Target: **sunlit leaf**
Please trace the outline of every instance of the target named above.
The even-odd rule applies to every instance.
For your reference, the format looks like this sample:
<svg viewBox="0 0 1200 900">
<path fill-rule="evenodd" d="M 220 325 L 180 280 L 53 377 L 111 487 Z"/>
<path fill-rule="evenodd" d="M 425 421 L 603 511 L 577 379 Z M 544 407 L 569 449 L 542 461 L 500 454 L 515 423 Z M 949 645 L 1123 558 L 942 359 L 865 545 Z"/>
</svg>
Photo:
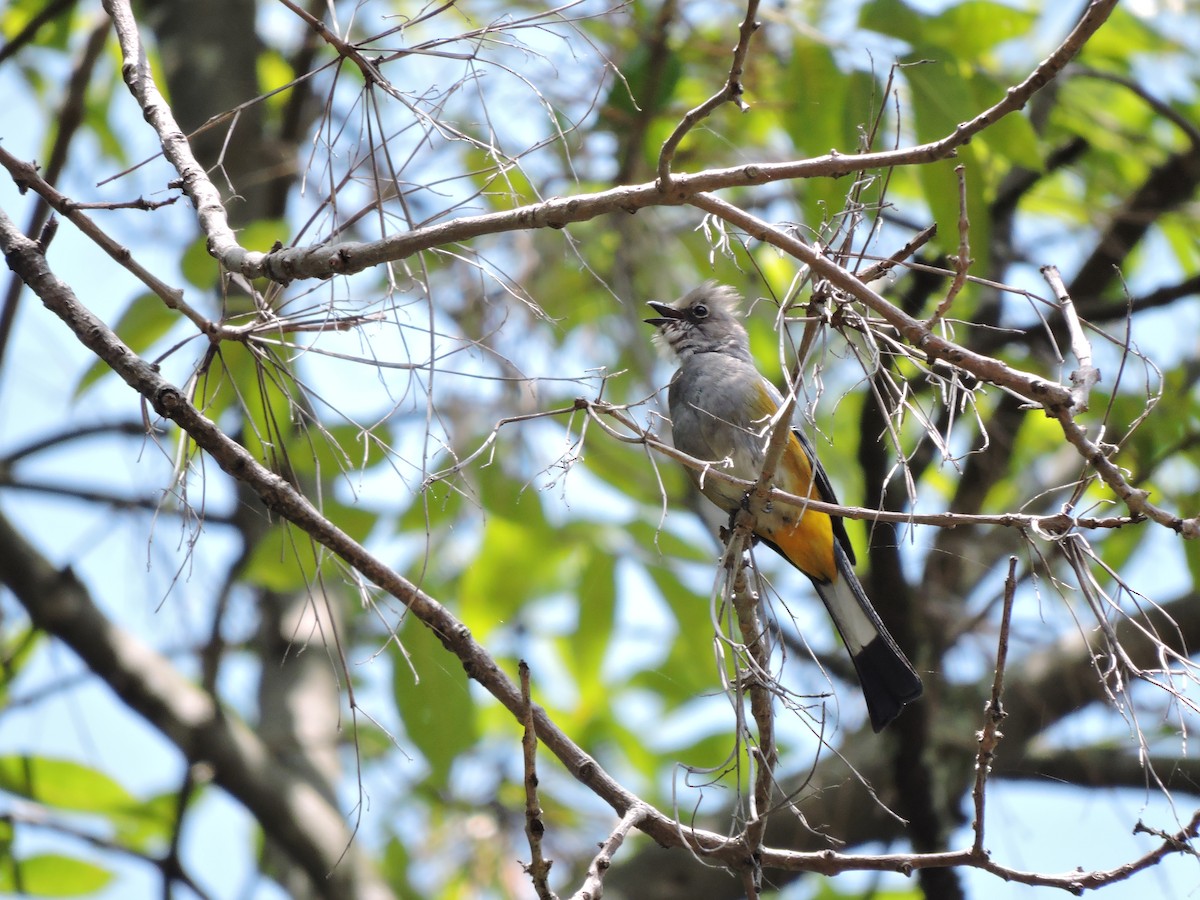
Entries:
<svg viewBox="0 0 1200 900">
<path fill-rule="evenodd" d="M 109 775 L 74 761 L 43 756 L 0 755 L 0 789 L 48 806 L 81 812 L 124 813 L 139 802 Z"/>
<path fill-rule="evenodd" d="M 682 64 L 677 54 L 667 46 L 652 47 L 640 42 L 620 68 L 623 79 L 615 79 L 601 116 L 617 130 L 628 126 L 635 117 L 642 117 L 650 121 L 672 100 L 683 70 Z"/>
<path fill-rule="evenodd" d="M 410 618 L 409 625 L 400 632 L 399 640 L 403 647 L 403 656 L 393 648 L 392 656 L 394 697 L 408 738 L 421 752 L 432 771 L 427 783 L 436 789 L 444 788 L 456 757 L 475 743 L 478 733 L 475 717 L 475 704 L 469 689 L 469 681 L 461 664 L 424 625 Z"/>
<path fill-rule="evenodd" d="M 38 854 L 14 859 L 0 860 L 0 891 L 18 893 L 22 896 L 63 897 L 82 896 L 95 893 L 109 884 L 114 876 L 108 869 L 87 861 L 59 854 Z"/>
<path fill-rule="evenodd" d="M 600 702 L 604 695 L 601 669 L 612 636 L 616 604 L 615 560 L 600 548 L 590 553 L 582 569 L 579 588 L 578 606 L 579 614 L 578 625 L 569 642 L 571 652 L 568 661 L 588 705 Z"/>
<path fill-rule="evenodd" d="M 206 240 L 201 237 L 192 241 L 185 250 L 180 263 L 181 272 L 188 283 L 202 290 L 211 290 L 216 282 L 219 270 L 216 262 L 208 252 Z"/>
<path fill-rule="evenodd" d="M 295 76 L 295 72 L 285 56 L 271 49 L 265 49 L 257 58 L 257 67 L 260 90 L 265 94 L 280 91 L 267 99 L 267 103 L 281 110 L 289 101 L 289 92 L 281 89 L 290 84 Z"/>
<path fill-rule="evenodd" d="M 273 219 L 260 219 L 249 224 L 239 231 L 239 243 L 247 249 L 262 252 L 270 251 L 276 244 L 286 245 L 290 238 L 290 226 L 286 221 Z"/>
<path fill-rule="evenodd" d="M 37 649 L 43 646 L 46 635 L 42 630 L 31 627 L 15 628 L 7 632 L 0 632 L 0 710 L 6 706 L 11 686 L 21 674 L 25 667 L 34 656 Z"/>
</svg>

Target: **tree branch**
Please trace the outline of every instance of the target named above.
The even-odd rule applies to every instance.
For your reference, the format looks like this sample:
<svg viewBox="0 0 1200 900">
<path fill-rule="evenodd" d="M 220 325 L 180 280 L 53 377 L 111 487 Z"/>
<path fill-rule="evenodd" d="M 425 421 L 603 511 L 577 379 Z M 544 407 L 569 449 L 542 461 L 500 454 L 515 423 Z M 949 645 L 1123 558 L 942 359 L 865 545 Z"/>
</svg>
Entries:
<svg viewBox="0 0 1200 900">
<path fill-rule="evenodd" d="M 701 104 L 686 113 L 661 148 L 657 169 L 659 189 L 665 193 L 672 189 L 672 175 L 670 167 L 678 147 L 687 133 L 724 103 L 735 102 L 744 114 L 749 108 L 742 100 L 743 88 L 741 79 L 752 36 L 760 28 L 756 18 L 760 0 L 748 0 L 746 12 L 739 29 L 739 39 L 734 49 L 729 76 L 721 89 Z"/>
<path fill-rule="evenodd" d="M 215 781 L 242 802 L 307 874 L 317 895 L 334 899 L 355 896 L 386 898 L 392 895 L 351 845 L 352 837 L 341 812 L 305 779 L 283 766 L 258 736 L 179 672 L 168 660 L 108 619 L 93 603 L 87 591 L 70 570 L 58 570 L 38 552 L 6 518 L 0 515 L 0 578 L 25 608 L 35 626 L 63 641 L 130 707 L 178 747 L 190 764 L 202 762 L 212 764 Z"/>
<path fill-rule="evenodd" d="M 115 20 L 125 62 L 123 70 L 127 84 L 162 143 L 164 154 L 181 175 L 183 187 L 196 206 L 199 221 L 208 239 L 208 250 L 226 269 L 251 278 L 266 277 L 284 284 L 300 278 L 323 278 L 360 271 L 379 264 L 402 259 L 426 249 L 465 241 L 487 234 L 547 227 L 558 228 L 617 211 L 633 212 L 649 206 L 675 205 L 690 201 L 701 192 L 801 178 L 843 175 L 866 170 L 927 163 L 953 156 L 957 148 L 1005 116 L 1019 110 L 1069 63 L 1112 12 L 1117 0 L 1094 0 L 1062 43 L 1020 83 L 1009 88 L 1002 99 L 939 140 L 901 150 L 849 155 L 833 152 L 822 157 L 783 163 L 752 164 L 672 177 L 669 191 L 663 191 L 657 182 L 550 200 L 496 213 L 463 217 L 444 223 L 426 226 L 371 242 L 345 242 L 274 250 L 269 253 L 247 251 L 238 244 L 216 190 L 188 148 L 186 139 L 152 81 L 133 17 L 125 0 L 104 0 L 106 8 Z"/>
<path fill-rule="evenodd" d="M 475 679 L 519 720 L 524 708 L 518 688 L 474 638 L 467 627 L 439 603 L 393 570 L 327 519 L 283 477 L 268 469 L 201 414 L 177 387 L 165 380 L 154 367 L 138 357 L 102 322 L 80 303 L 71 289 L 51 272 L 39 246 L 20 232 L 4 212 L 0 210 L 0 246 L 9 264 L 52 312 L 59 316 L 81 343 L 109 365 L 162 416 L 175 422 L 230 476 L 250 487 L 269 510 L 294 524 L 407 607 L 460 660 L 469 677 Z M 539 738 L 557 756 L 571 774 L 623 815 L 634 806 L 646 806 L 647 815 L 639 827 L 665 846 L 687 845 L 731 866 L 739 860 L 738 846 L 719 834 L 684 827 L 650 807 L 618 783 L 560 729 L 536 704 L 531 711 Z"/>
</svg>

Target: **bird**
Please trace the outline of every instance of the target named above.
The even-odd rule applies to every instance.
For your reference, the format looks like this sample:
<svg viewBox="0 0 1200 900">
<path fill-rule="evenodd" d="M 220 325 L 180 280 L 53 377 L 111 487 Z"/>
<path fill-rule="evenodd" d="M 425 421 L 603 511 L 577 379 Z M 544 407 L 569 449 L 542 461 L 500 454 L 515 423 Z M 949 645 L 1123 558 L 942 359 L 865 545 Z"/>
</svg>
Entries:
<svg viewBox="0 0 1200 900">
<path fill-rule="evenodd" d="M 751 353 L 748 335 L 737 314 L 741 299 L 736 289 L 709 280 L 672 303 L 648 301 L 656 315 L 643 321 L 657 328 L 656 337 L 681 363 L 668 386 L 668 403 L 675 449 L 700 460 L 727 464 L 726 473 L 753 482 L 760 477 L 773 420 L 785 401 L 777 388 L 759 372 Z M 862 691 L 873 730 L 878 733 L 923 693 L 922 679 L 885 627 L 854 572 L 855 553 L 841 517 L 774 501 L 757 514 L 754 535 L 811 580 L 849 652 Z M 775 472 L 773 486 L 792 494 L 837 504 L 835 493 L 807 435 L 793 427 Z M 744 507 L 748 495 L 742 487 L 686 469 L 693 482 L 710 501 L 732 515 Z"/>
</svg>

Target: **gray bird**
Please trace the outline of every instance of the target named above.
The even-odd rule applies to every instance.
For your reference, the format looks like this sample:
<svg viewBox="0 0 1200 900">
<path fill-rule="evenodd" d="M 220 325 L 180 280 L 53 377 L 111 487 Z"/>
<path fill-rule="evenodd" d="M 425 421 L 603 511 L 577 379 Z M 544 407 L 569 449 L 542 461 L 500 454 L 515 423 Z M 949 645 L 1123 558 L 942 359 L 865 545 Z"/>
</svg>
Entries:
<svg viewBox="0 0 1200 900">
<path fill-rule="evenodd" d="M 672 303 L 649 302 L 657 316 L 646 319 L 682 363 L 669 385 L 668 397 L 675 447 L 689 456 L 718 463 L 727 459 L 733 462 L 724 472 L 751 482 L 761 475 L 771 422 L 784 402 L 778 390 L 758 372 L 750 352 L 748 334 L 735 314 L 740 298 L 735 290 L 709 281 Z M 776 502 L 758 515 L 754 534 L 812 581 L 850 653 L 862 689 L 873 730 L 879 732 L 923 692 L 921 679 L 882 623 L 852 569 L 856 557 L 840 517 Z M 774 485 L 789 493 L 836 504 L 835 493 L 806 435 L 794 428 L 775 472 Z M 690 467 L 687 472 L 707 498 L 731 514 L 743 506 L 745 491 L 715 478 L 702 478 Z"/>
</svg>

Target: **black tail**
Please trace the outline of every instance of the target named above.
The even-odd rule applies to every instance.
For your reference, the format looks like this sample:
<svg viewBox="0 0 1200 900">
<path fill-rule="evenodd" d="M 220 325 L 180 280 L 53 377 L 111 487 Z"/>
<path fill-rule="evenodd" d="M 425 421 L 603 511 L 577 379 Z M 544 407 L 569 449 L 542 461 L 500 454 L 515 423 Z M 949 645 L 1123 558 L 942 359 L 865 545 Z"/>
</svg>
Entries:
<svg viewBox="0 0 1200 900">
<path fill-rule="evenodd" d="M 865 700 L 873 730 L 877 733 L 898 716 L 904 706 L 920 697 L 923 689 L 922 682 L 912 665 L 887 631 L 859 583 L 841 546 L 835 543 L 836 560 L 840 576 L 836 581 L 823 583 L 814 580 L 814 584 L 850 652 Z"/>
</svg>

